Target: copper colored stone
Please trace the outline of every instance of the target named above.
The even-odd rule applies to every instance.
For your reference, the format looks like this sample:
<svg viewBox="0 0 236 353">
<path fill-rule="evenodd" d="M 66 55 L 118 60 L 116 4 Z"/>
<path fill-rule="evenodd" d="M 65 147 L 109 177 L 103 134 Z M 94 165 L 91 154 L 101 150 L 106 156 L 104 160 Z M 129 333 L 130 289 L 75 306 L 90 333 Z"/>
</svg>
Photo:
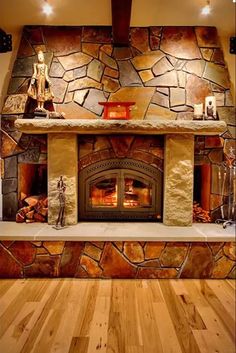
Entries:
<svg viewBox="0 0 236 353">
<path fill-rule="evenodd" d="M 173 27 L 163 27 L 161 46 L 159 47 L 166 53 L 182 59 L 197 59 L 201 58 L 200 52 L 198 48 L 194 31 L 193 27 L 178 27 L 173 26 Z"/>
<path fill-rule="evenodd" d="M 59 78 L 51 78 L 52 86 L 53 87 L 54 99 L 53 98 L 54 103 L 62 103 L 64 99 L 66 90 L 68 84 L 63 80 Z"/>
<path fill-rule="evenodd" d="M 104 69 L 104 64 L 103 64 L 99 61 L 95 59 L 91 61 L 88 66 L 87 76 L 99 82 L 100 82 Z"/>
<path fill-rule="evenodd" d="M 66 241 L 65 244 L 64 250 L 61 258 L 60 267 L 60 276 L 66 277 L 69 276 L 74 276 L 77 270 L 81 253 L 84 247 L 84 242 L 80 242 Z"/>
<path fill-rule="evenodd" d="M 44 40 L 43 42 L 42 28 L 39 26 L 26 26 L 23 31 L 23 35 L 31 44 L 38 45 L 43 44 Z"/>
<path fill-rule="evenodd" d="M 204 78 L 213 82 L 227 89 L 228 88 L 230 88 L 230 82 L 227 68 L 221 65 L 215 64 L 211 62 L 207 62 L 206 64 L 206 68 L 203 76 Z"/>
<path fill-rule="evenodd" d="M 214 256 L 218 253 L 223 246 L 225 244 L 222 242 L 217 243 L 219 242 L 210 242 L 212 243 L 208 243 L 210 248 L 211 248 L 212 252 Z"/>
<path fill-rule="evenodd" d="M 140 264 L 139 265 L 139 266 L 146 267 L 161 268 L 161 265 L 159 259 L 154 259 L 156 260 L 150 260 L 143 262 Z"/>
<path fill-rule="evenodd" d="M 22 266 L 20 266 L 18 262 L 12 257 L 8 250 L 6 250 L 0 243 L 0 278 L 18 278 L 22 277 L 23 273 L 22 270 Z"/>
<path fill-rule="evenodd" d="M 97 117 L 97 115 L 73 102 L 66 104 L 55 104 L 57 113 L 58 112 L 64 112 L 65 114 L 65 118 L 68 119 L 96 119 Z"/>
<path fill-rule="evenodd" d="M 121 86 L 125 87 L 126 86 L 142 86 L 142 83 L 138 74 L 131 63 L 128 61 L 118 61 L 119 70 L 120 82 Z"/>
<path fill-rule="evenodd" d="M 155 37 L 159 37 L 161 36 L 162 28 L 163 27 L 157 26 L 151 26 L 150 29 L 150 35 L 157 36 Z"/>
<path fill-rule="evenodd" d="M 144 70 L 152 68 L 157 62 L 165 56 L 160 50 L 156 50 L 156 51 L 149 52 L 145 54 L 135 56 L 132 60 L 131 59 L 132 63 L 136 69 L 137 70 Z"/>
<path fill-rule="evenodd" d="M 101 277 L 102 275 L 102 270 L 98 265 L 98 263 L 89 257 L 85 255 L 82 255 L 80 260 L 80 264 L 85 270 L 88 273 L 89 277 Z"/>
<path fill-rule="evenodd" d="M 50 71 L 49 72 L 49 76 L 51 77 L 62 78 L 65 72 L 65 71 L 61 64 L 58 62 L 53 61 L 51 65 Z"/>
<path fill-rule="evenodd" d="M 84 249 L 84 254 L 88 255 L 90 257 L 95 260 L 99 261 L 101 256 L 102 250 L 99 248 L 95 246 L 88 242 L 87 241 Z"/>
<path fill-rule="evenodd" d="M 142 247 L 139 243 L 140 242 L 125 242 L 124 245 L 124 255 L 133 263 L 143 262 L 144 260 L 144 253 Z"/>
<path fill-rule="evenodd" d="M 112 56 L 117 60 L 125 60 L 129 59 L 133 57 L 132 50 L 128 47 L 114 47 L 113 51 L 113 55 Z"/>
<path fill-rule="evenodd" d="M 108 44 L 105 44 L 101 46 L 100 49 L 101 50 L 103 51 L 110 56 L 111 56 L 113 49 L 112 45 Z"/>
<path fill-rule="evenodd" d="M 145 257 L 145 261 L 146 260 L 159 258 L 165 246 L 165 242 L 149 242 L 147 243 L 146 244 L 144 248 Z"/>
<path fill-rule="evenodd" d="M 110 77 L 106 76 L 103 76 L 102 81 L 103 86 L 104 90 L 105 91 L 110 93 L 112 92 L 116 92 L 120 87 L 119 81 Z"/>
<path fill-rule="evenodd" d="M 212 254 L 207 244 L 195 243 L 191 244 L 191 248 L 186 260 L 183 265 L 181 269 L 180 276 L 180 278 L 209 278 L 211 277 L 214 264 Z"/>
<path fill-rule="evenodd" d="M 217 31 L 215 27 L 204 27 L 198 26 L 200 27 L 195 27 L 196 37 L 197 35 L 197 40 L 199 47 L 204 47 L 208 48 L 215 47 L 219 47 L 219 43 L 218 38 Z"/>
<path fill-rule="evenodd" d="M 234 261 L 236 261 L 236 243 L 230 242 L 231 243 L 226 243 L 223 249 L 225 255 L 230 259 Z"/>
<path fill-rule="evenodd" d="M 177 114 L 169 109 L 159 106 L 155 104 L 150 104 L 146 113 L 145 119 L 150 120 L 162 119 L 162 120 L 166 119 L 167 120 L 175 120 Z"/>
<path fill-rule="evenodd" d="M 28 41 L 25 37 L 22 37 L 18 51 L 17 56 L 18 57 L 22 57 L 31 56 L 35 54 L 35 53 L 32 47 Z"/>
<path fill-rule="evenodd" d="M 200 48 L 202 55 L 203 59 L 208 60 L 206 61 L 210 61 L 213 53 L 213 49 L 205 48 Z"/>
<path fill-rule="evenodd" d="M 107 242 L 104 249 L 100 263 L 100 267 L 103 268 L 103 277 L 110 278 L 135 278 L 136 274 L 136 266 L 132 265 L 112 244 L 112 243 Z"/>
<path fill-rule="evenodd" d="M 223 53 L 221 49 L 217 48 L 216 50 L 215 48 L 211 61 L 212 61 L 218 64 L 224 65 L 225 64 L 224 57 Z"/>
<path fill-rule="evenodd" d="M 1 133 L 1 157 L 4 158 L 14 155 L 18 154 L 24 151 L 17 143 L 18 142 L 14 141 L 12 137 L 8 135 L 5 131 L 2 130 Z"/>
<path fill-rule="evenodd" d="M 37 255 L 33 264 L 29 266 L 25 267 L 24 271 L 26 277 L 57 277 L 59 276 L 59 272 L 60 256 L 56 255 L 55 256 L 45 255 Z"/>
<path fill-rule="evenodd" d="M 100 61 L 101 61 L 106 65 L 113 69 L 117 69 L 117 65 L 116 61 L 104 52 L 102 51 L 100 51 L 99 57 Z"/>
<path fill-rule="evenodd" d="M 122 101 L 130 101 L 130 102 L 134 101 L 136 104 L 134 108 L 136 108 L 131 110 L 131 118 L 134 119 L 142 120 L 148 107 L 153 94 L 155 90 L 154 88 L 146 87 L 122 87 L 124 88 L 120 88 L 117 92 L 111 94 L 109 101 L 115 101 L 113 102 Z"/>
<path fill-rule="evenodd" d="M 69 70 L 81 67 L 88 64 L 92 59 L 92 57 L 88 55 L 81 52 L 76 52 L 78 53 L 74 53 L 67 56 L 59 56 L 58 59 L 64 68 L 65 70 Z"/>
<path fill-rule="evenodd" d="M 16 241 L 10 248 L 9 250 L 18 261 L 24 265 L 28 265 L 32 264 L 35 258 L 36 253 L 36 249 L 35 248 L 30 242 L 24 241 Z"/>
<path fill-rule="evenodd" d="M 12 245 L 14 241 L 2 241 L 0 242 L 3 246 L 4 244 L 4 247 L 8 248 Z"/>
<path fill-rule="evenodd" d="M 151 102 L 166 108 L 169 108 L 169 98 L 165 95 L 162 94 L 158 92 L 156 92 L 153 96 Z"/>
<path fill-rule="evenodd" d="M 162 75 L 156 77 L 150 80 L 145 83 L 145 86 L 152 86 L 150 87 L 162 86 L 177 87 L 178 85 L 178 83 L 176 71 L 173 70 Z"/>
<path fill-rule="evenodd" d="M 154 76 L 151 70 L 142 70 L 144 71 L 140 71 L 139 74 L 141 78 L 142 81 L 145 82 L 146 82 L 152 79 L 153 77 L 154 79 Z"/>
<path fill-rule="evenodd" d="M 218 261 L 214 263 L 214 266 L 212 274 L 212 278 L 227 278 L 232 269 L 235 265 L 235 261 L 230 260 L 228 257 L 222 256 Z"/>
<path fill-rule="evenodd" d="M 211 88 L 209 82 L 206 81 L 193 75 L 188 75 L 187 84 L 186 83 L 187 99 L 187 105 L 189 105 L 193 106 L 194 104 L 198 104 L 204 102 L 206 96 L 210 96 L 212 93 Z"/>
<path fill-rule="evenodd" d="M 81 27 L 64 27 L 66 26 L 60 27 L 46 26 L 41 28 L 43 28 L 43 34 L 45 39 L 45 43 L 47 48 L 47 51 L 51 51 L 55 53 L 56 54 L 62 55 L 71 54 L 69 53 L 80 51 L 81 47 L 81 34 L 82 30 Z"/>
<path fill-rule="evenodd" d="M 75 77 L 74 76 L 74 71 L 77 69 L 73 70 L 66 71 L 63 77 L 63 80 L 67 82 L 73 81 Z"/>
<path fill-rule="evenodd" d="M 112 28 L 107 26 L 105 27 L 100 26 L 102 27 L 96 26 L 98 27 L 92 26 L 85 26 L 87 27 L 83 27 L 82 37 L 82 41 L 84 42 L 101 43 L 111 43 L 112 35 Z"/>
<path fill-rule="evenodd" d="M 149 43 L 148 36 L 149 36 L 148 32 L 148 28 L 141 28 L 135 27 L 137 28 L 131 28 L 130 32 L 131 40 L 131 45 L 136 48 L 141 52 L 143 53 L 151 49 L 149 47 Z"/>
<path fill-rule="evenodd" d="M 111 67 L 106 67 L 104 73 L 105 76 L 109 76 L 113 78 L 118 78 L 119 76 L 119 72 L 116 70 L 109 68 Z"/>
<path fill-rule="evenodd" d="M 87 54 L 96 58 L 98 58 L 100 45 L 99 44 L 89 43 L 82 43 L 82 51 Z"/>
<path fill-rule="evenodd" d="M 74 91 L 79 89 L 96 88 L 101 89 L 102 86 L 101 83 L 98 82 L 90 78 L 86 77 L 85 78 L 81 78 L 77 79 L 74 81 L 69 83 L 68 89 L 69 93 L 70 91 Z"/>
<path fill-rule="evenodd" d="M 205 61 L 203 60 L 192 60 L 187 62 L 184 68 L 184 71 L 188 71 L 186 72 L 194 74 L 200 77 L 202 76 L 205 66 Z"/>
<path fill-rule="evenodd" d="M 45 241 L 44 240 L 43 245 L 48 251 L 51 255 L 57 255 L 62 254 L 64 247 L 65 242 L 63 241 Z"/>
<path fill-rule="evenodd" d="M 187 245 L 183 243 L 179 243 L 175 242 L 177 243 L 167 243 L 167 244 L 164 250 L 161 255 L 160 260 L 162 266 L 165 267 L 180 267 L 182 264 L 186 256 L 188 249 L 188 245 Z"/>
<path fill-rule="evenodd" d="M 134 137 L 132 136 L 111 136 L 109 139 L 112 147 L 117 158 L 122 158 L 127 157 L 130 147 L 134 139 Z"/>
<path fill-rule="evenodd" d="M 150 37 L 150 46 L 151 50 L 156 50 L 160 48 L 160 39 L 159 37 L 151 36 Z"/>
<path fill-rule="evenodd" d="M 177 278 L 178 274 L 177 270 L 173 268 L 163 268 L 159 269 L 153 268 L 140 268 L 138 269 L 137 278 L 148 279 L 165 279 Z"/>
<path fill-rule="evenodd" d="M 171 107 L 184 105 L 186 100 L 185 95 L 185 89 L 181 88 L 170 88 L 170 103 Z"/>
<path fill-rule="evenodd" d="M 124 242 L 120 241 L 113 242 L 113 243 L 122 253 L 123 249 L 123 246 Z"/>
<path fill-rule="evenodd" d="M 153 73 L 154 71 L 155 76 L 158 76 L 163 74 L 169 71 L 173 70 L 173 67 L 167 59 L 168 58 L 164 57 L 162 59 L 155 64 L 153 68 Z"/>
</svg>

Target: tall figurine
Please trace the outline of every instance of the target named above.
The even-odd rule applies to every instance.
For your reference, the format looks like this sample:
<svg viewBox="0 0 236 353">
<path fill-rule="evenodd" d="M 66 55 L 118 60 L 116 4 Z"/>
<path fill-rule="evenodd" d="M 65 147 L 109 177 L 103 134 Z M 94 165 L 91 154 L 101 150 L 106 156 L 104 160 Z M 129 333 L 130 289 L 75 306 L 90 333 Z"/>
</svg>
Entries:
<svg viewBox="0 0 236 353">
<path fill-rule="evenodd" d="M 59 210 L 58 217 L 56 223 L 56 228 L 59 229 L 65 226 L 65 202 L 66 200 L 65 195 L 66 185 L 63 180 L 62 176 L 60 176 L 60 178 L 57 184 L 57 189 L 59 193 L 58 197 L 59 201 Z"/>
<path fill-rule="evenodd" d="M 37 107 L 35 111 L 45 112 L 44 103 L 46 101 L 52 100 L 54 98 L 53 94 L 51 90 L 51 83 L 48 74 L 48 67 L 45 63 L 44 56 L 44 54 L 42 50 L 38 51 L 38 63 L 34 63 L 33 68 L 33 73 L 28 90 L 28 96 L 29 96 L 34 99 L 37 100 Z"/>
</svg>

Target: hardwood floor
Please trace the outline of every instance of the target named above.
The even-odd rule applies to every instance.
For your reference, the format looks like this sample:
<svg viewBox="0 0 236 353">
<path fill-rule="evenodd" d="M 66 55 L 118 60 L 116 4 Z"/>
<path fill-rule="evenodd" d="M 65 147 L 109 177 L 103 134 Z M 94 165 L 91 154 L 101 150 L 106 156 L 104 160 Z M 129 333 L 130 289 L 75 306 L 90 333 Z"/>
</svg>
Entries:
<svg viewBox="0 0 236 353">
<path fill-rule="evenodd" d="M 92 280 L 70 279 L 42 279 L 10 280 L 0 280 L 0 353 L 147 353 L 235 353 L 235 281 L 231 280 Z"/>
</svg>

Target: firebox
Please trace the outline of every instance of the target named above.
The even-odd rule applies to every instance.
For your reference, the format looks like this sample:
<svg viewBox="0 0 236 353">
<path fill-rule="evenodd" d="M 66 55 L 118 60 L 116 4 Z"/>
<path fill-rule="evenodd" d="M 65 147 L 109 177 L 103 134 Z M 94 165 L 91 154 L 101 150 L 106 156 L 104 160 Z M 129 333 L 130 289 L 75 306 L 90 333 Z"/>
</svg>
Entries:
<svg viewBox="0 0 236 353">
<path fill-rule="evenodd" d="M 156 220 L 162 221 L 162 171 L 154 167 L 143 162 L 125 158 L 120 159 L 112 159 L 98 162 L 91 165 L 81 171 L 79 175 L 79 220 Z"/>
</svg>

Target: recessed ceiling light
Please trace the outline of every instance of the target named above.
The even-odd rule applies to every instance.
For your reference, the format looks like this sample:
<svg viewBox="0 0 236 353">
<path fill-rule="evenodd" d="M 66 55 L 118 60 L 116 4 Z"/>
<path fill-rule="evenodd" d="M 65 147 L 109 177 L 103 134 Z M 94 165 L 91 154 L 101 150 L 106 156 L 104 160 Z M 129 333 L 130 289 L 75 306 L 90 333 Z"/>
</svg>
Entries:
<svg viewBox="0 0 236 353">
<path fill-rule="evenodd" d="M 209 15 L 211 12 L 210 0 L 207 0 L 206 5 L 202 8 L 201 13 L 203 15 Z"/>
<path fill-rule="evenodd" d="M 52 14 L 53 13 L 53 9 L 52 7 L 49 3 L 45 1 L 42 7 L 42 12 L 46 15 L 48 16 Z"/>
</svg>

